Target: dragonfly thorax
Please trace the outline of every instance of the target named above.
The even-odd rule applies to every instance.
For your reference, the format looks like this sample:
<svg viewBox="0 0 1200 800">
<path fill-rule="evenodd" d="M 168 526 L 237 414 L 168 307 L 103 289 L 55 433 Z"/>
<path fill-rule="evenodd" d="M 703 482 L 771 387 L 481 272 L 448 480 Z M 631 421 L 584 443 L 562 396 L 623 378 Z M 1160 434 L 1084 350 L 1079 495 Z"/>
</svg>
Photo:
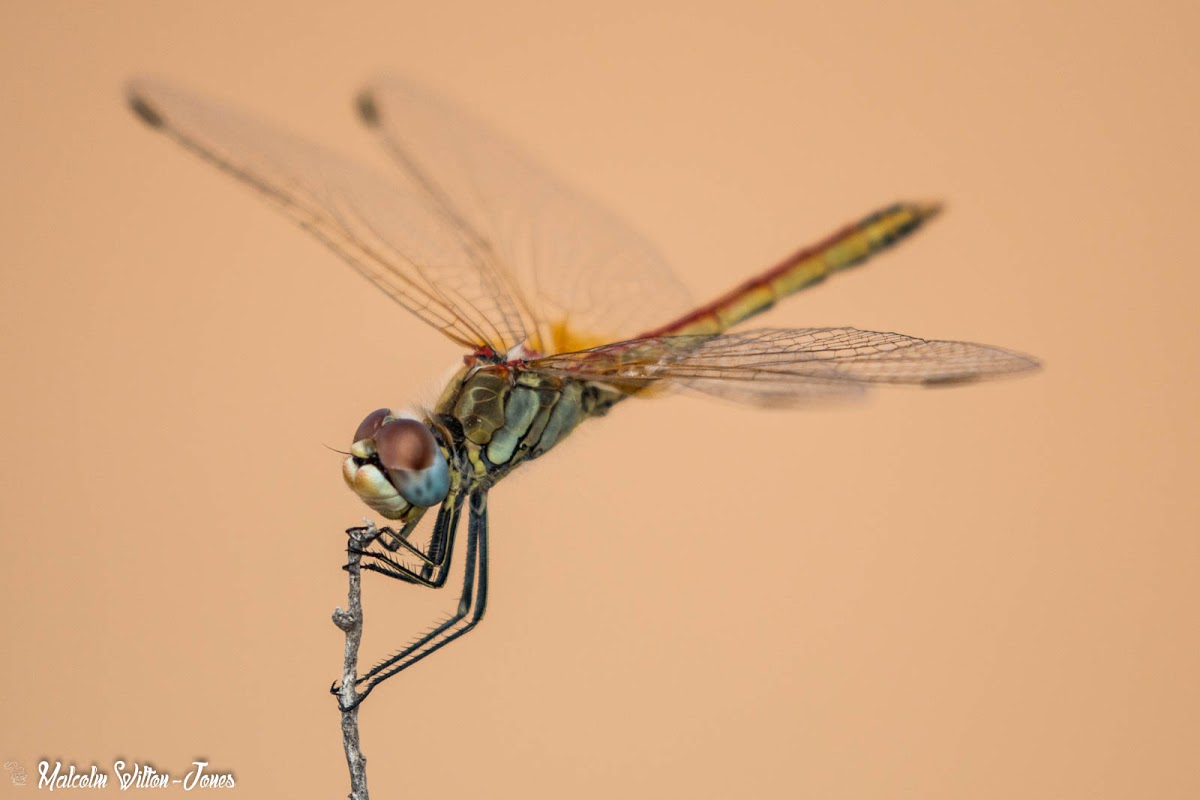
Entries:
<svg viewBox="0 0 1200 800">
<path fill-rule="evenodd" d="M 458 432 L 459 444 L 476 479 L 493 483 L 523 461 L 538 457 L 560 442 L 584 419 L 604 413 L 625 395 L 617 391 L 584 381 L 577 381 L 523 368 L 519 361 L 503 363 L 474 363 L 463 368 L 442 396 L 435 416 L 446 423 L 447 428 Z"/>
</svg>

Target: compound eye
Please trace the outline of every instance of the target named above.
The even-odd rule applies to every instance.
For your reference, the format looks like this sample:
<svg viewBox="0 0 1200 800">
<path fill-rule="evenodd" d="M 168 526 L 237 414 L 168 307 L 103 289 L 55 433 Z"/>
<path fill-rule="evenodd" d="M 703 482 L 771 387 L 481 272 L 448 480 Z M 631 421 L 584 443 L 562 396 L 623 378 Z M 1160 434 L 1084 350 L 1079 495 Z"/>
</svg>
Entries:
<svg viewBox="0 0 1200 800">
<path fill-rule="evenodd" d="M 389 419 L 378 426 L 373 436 L 377 455 L 389 478 L 401 496 L 413 505 L 427 507 L 439 503 L 446 497 L 449 487 L 449 474 L 448 465 L 432 433 L 427 426 L 415 419 Z M 378 412 L 377 410 L 364 421 L 364 427 Z"/>
<path fill-rule="evenodd" d="M 375 427 L 369 435 L 374 438 L 380 461 L 386 469 L 419 470 L 429 467 L 434 462 L 434 454 L 437 450 L 436 441 L 427 427 L 416 420 L 403 418 L 392 419 L 386 423 L 375 424 L 373 418 L 382 411 L 389 413 L 382 409 L 367 416 L 359 430 L 360 437 L 365 428 Z"/>
<path fill-rule="evenodd" d="M 372 439 L 387 417 L 391 415 L 391 411 L 385 407 L 374 411 L 367 415 L 360 424 L 357 429 L 352 440 L 352 444 L 367 439 Z"/>
</svg>

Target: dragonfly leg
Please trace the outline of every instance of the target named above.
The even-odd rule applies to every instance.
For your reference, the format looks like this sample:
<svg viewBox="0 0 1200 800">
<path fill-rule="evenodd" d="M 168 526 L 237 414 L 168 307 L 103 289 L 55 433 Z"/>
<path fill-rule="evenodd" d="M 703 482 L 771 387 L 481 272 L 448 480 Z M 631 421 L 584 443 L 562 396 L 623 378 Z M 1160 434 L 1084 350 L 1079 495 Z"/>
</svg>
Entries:
<svg viewBox="0 0 1200 800">
<path fill-rule="evenodd" d="M 409 538 L 423 517 L 427 509 L 420 509 L 399 531 L 390 526 L 374 529 L 374 538 L 381 546 L 394 553 L 403 548 L 426 564 L 433 562 L 431 558 L 424 552 L 410 542 Z M 348 535 L 360 537 L 370 529 L 360 526 L 346 530 Z M 358 550 L 357 553 L 361 555 L 366 551 Z"/>
<path fill-rule="evenodd" d="M 403 548 L 408 550 L 419 557 L 424 558 L 424 554 L 409 542 L 409 538 L 424 515 L 426 509 L 421 509 L 398 531 L 390 527 L 377 528 L 377 539 L 381 545 L 390 551 L 395 552 Z"/>
<path fill-rule="evenodd" d="M 463 587 L 456 612 L 444 621 L 394 655 L 377 665 L 358 679 L 355 684 L 365 684 L 364 690 L 358 696 L 354 704 L 359 704 L 379 684 L 463 635 L 475 627 L 483 616 L 486 606 L 488 583 L 488 529 L 486 492 L 471 494 L 470 501 L 466 562 Z"/>
<path fill-rule="evenodd" d="M 419 571 L 402 564 L 385 553 L 366 549 L 355 551 L 362 556 L 374 561 L 362 564 L 362 569 L 376 572 L 398 580 L 432 588 L 440 588 L 444 583 L 449 572 L 453 541 L 464 497 L 460 494 L 443 501 L 431 538 L 428 553 L 423 552 L 407 540 L 417 520 L 410 521 L 400 532 L 389 531 L 392 542 L 381 542 L 382 546 L 394 552 L 402 547 L 419 558 L 423 562 Z"/>
</svg>

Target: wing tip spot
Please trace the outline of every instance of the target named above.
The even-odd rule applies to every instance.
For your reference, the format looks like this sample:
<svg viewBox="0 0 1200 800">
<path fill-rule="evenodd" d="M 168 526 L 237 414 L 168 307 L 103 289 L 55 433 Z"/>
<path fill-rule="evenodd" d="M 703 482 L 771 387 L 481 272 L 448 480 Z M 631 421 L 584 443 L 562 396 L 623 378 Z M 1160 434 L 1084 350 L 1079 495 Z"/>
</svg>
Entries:
<svg viewBox="0 0 1200 800">
<path fill-rule="evenodd" d="M 363 122 L 370 127 L 377 127 L 380 122 L 380 113 L 374 97 L 370 90 L 364 90 L 356 98 L 355 104 L 358 115 Z"/>
<path fill-rule="evenodd" d="M 970 384 L 979 382 L 983 379 L 981 375 L 970 373 L 953 374 L 929 377 L 921 381 L 921 385 L 930 388 L 945 388 Z"/>
<path fill-rule="evenodd" d="M 145 123 L 153 128 L 163 128 L 165 123 L 163 116 L 143 97 L 138 93 L 136 88 L 130 87 L 127 96 L 127 100 L 130 110 Z"/>
</svg>

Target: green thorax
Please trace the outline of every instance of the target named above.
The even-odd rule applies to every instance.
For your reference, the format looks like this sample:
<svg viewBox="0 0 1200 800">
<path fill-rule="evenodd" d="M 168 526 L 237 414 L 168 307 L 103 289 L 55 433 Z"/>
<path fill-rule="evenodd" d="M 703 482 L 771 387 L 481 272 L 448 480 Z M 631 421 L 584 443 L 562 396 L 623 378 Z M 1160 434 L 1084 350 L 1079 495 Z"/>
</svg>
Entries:
<svg viewBox="0 0 1200 800">
<path fill-rule="evenodd" d="M 626 394 L 599 384 L 569 379 L 524 369 L 519 364 L 469 363 L 455 375 L 438 401 L 434 416 L 449 429 L 450 436 L 469 461 L 476 480 L 493 483 L 523 461 L 540 456 L 564 438 L 586 417 L 603 415 Z"/>
</svg>

